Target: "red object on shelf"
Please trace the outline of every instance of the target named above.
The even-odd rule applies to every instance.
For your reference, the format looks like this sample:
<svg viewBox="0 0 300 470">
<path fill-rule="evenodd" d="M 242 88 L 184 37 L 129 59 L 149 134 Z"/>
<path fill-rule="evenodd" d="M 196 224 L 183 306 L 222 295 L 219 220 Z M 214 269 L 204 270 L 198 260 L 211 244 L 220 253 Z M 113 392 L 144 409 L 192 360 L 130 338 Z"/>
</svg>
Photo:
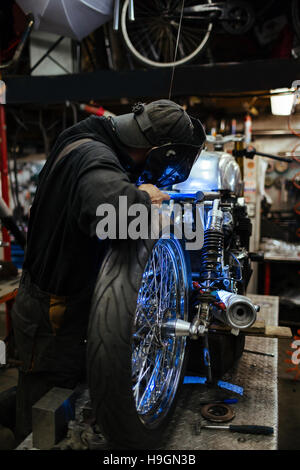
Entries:
<svg viewBox="0 0 300 470">
<path fill-rule="evenodd" d="M 81 104 L 79 108 L 86 112 L 92 114 L 99 116 L 114 116 L 114 114 L 110 112 L 101 106 L 99 107 L 93 106 L 91 105 Z"/>
<path fill-rule="evenodd" d="M 250 144 L 250 143 L 252 139 L 252 119 L 250 114 L 248 112 L 244 119 L 244 125 L 245 143 L 246 145 Z"/>
<path fill-rule="evenodd" d="M 84 105 L 83 108 L 83 110 L 89 113 L 94 114 L 98 116 L 103 116 L 105 112 L 105 109 L 102 107 L 97 108 L 97 107 L 92 106 L 88 105 Z"/>
</svg>

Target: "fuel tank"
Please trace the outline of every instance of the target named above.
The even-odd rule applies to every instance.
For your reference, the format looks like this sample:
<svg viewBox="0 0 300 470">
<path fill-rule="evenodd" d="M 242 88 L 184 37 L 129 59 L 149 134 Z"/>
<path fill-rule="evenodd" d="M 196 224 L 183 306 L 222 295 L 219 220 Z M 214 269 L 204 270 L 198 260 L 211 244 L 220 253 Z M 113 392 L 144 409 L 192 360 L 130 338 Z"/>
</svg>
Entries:
<svg viewBox="0 0 300 470">
<path fill-rule="evenodd" d="M 192 168 L 188 179 L 181 183 L 174 185 L 173 189 L 185 192 L 210 191 L 229 190 L 238 196 L 241 195 L 242 184 L 240 168 L 235 159 L 231 154 L 225 152 L 213 151 L 202 151 Z"/>
</svg>

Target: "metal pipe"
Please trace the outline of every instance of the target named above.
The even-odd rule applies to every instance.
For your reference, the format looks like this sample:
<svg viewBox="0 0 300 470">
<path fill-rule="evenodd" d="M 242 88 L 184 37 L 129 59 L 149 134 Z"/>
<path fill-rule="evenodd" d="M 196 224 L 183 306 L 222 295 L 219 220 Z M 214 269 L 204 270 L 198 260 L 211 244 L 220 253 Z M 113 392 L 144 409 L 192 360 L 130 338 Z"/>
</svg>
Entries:
<svg viewBox="0 0 300 470">
<path fill-rule="evenodd" d="M 134 6 L 134 0 L 129 0 L 128 15 L 129 20 L 131 21 L 135 21 Z"/>
<path fill-rule="evenodd" d="M 119 27 L 119 23 L 120 9 L 120 0 L 115 0 L 114 5 L 113 23 L 113 29 L 114 31 L 118 31 Z"/>
<path fill-rule="evenodd" d="M 24 32 L 20 41 L 12 58 L 12 59 L 5 63 L 1 64 L 0 65 L 0 69 L 6 69 L 17 63 L 21 55 L 28 38 L 34 25 L 34 18 L 32 14 L 27 15 L 27 24 L 25 32 Z"/>
</svg>

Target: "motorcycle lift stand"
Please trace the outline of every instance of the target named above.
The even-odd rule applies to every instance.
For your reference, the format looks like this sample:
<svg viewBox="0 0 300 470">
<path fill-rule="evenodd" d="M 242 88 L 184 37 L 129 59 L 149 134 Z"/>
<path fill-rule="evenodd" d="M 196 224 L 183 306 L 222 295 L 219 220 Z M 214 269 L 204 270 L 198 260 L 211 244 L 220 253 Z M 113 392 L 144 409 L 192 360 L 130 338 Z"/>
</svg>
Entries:
<svg viewBox="0 0 300 470">
<path fill-rule="evenodd" d="M 237 386 L 237 390 L 244 390 L 243 395 L 236 394 L 232 391 L 221 390 L 217 385 L 195 384 L 186 384 L 182 386 L 174 415 L 165 434 L 165 439 L 159 449 L 174 450 L 277 450 L 278 424 L 277 357 L 277 338 L 265 336 L 276 336 L 276 332 L 267 329 L 269 325 L 278 325 L 278 309 L 279 301 L 278 297 L 272 296 L 249 295 L 250 299 L 262 307 L 258 315 L 258 322 L 264 321 L 266 327 L 255 332 L 246 337 L 245 350 L 253 353 L 244 352 L 237 366 L 224 376 L 222 380 Z M 109 450 L 113 449 L 98 431 L 96 426 L 92 425 L 88 388 L 83 388 L 76 402 L 75 413 L 75 419 L 69 422 L 67 437 L 55 445 L 55 449 L 76 449 Z M 223 430 L 204 429 L 200 436 L 194 431 L 199 420 L 204 425 L 214 424 L 203 419 L 201 415 L 201 403 L 205 402 L 212 403 L 220 393 L 237 398 L 238 402 L 232 406 L 236 416 L 232 424 L 258 425 L 274 427 L 274 435 L 256 435 L 233 433 Z M 18 450 L 33 449 L 32 433 L 19 445 Z M 283 330 L 279 329 L 279 337 L 289 335 L 287 329 Z"/>
</svg>

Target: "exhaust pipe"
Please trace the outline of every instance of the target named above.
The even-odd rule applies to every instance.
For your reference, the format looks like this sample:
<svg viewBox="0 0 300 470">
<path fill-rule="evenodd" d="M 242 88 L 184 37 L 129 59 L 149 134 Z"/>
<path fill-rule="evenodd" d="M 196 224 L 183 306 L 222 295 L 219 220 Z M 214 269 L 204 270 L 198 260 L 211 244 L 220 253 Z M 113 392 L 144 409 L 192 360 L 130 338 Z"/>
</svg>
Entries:
<svg viewBox="0 0 300 470">
<path fill-rule="evenodd" d="M 235 294 L 228 292 L 224 290 L 218 290 L 217 294 L 221 302 L 226 306 L 225 310 L 212 311 L 213 315 L 218 319 L 227 325 L 233 328 L 238 329 L 244 329 L 249 327 L 255 322 L 257 317 L 257 313 L 259 310 L 259 306 L 253 304 L 250 299 L 245 296 Z"/>
</svg>

